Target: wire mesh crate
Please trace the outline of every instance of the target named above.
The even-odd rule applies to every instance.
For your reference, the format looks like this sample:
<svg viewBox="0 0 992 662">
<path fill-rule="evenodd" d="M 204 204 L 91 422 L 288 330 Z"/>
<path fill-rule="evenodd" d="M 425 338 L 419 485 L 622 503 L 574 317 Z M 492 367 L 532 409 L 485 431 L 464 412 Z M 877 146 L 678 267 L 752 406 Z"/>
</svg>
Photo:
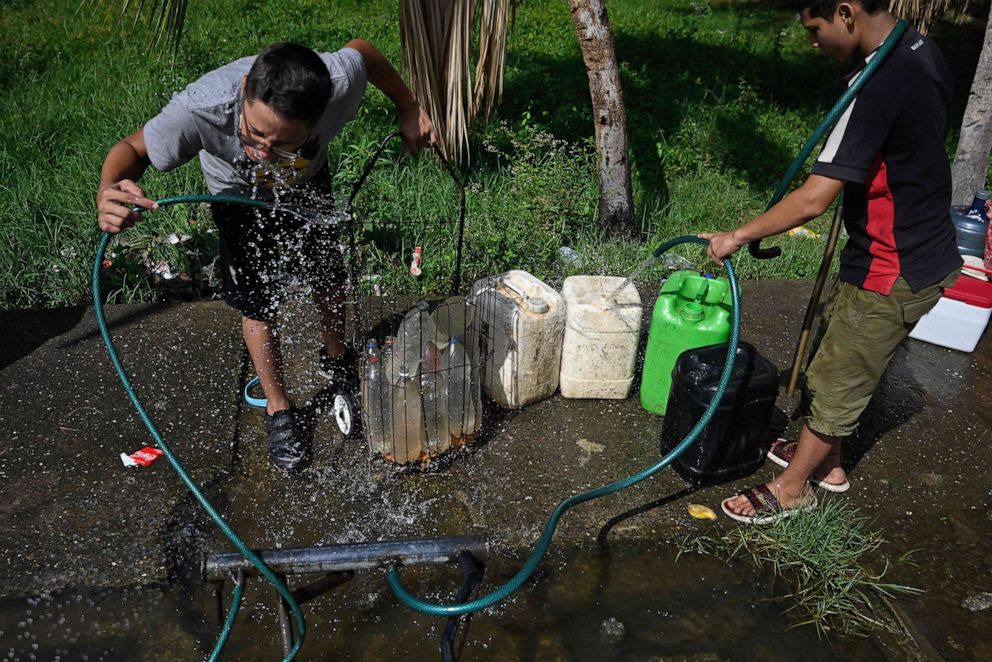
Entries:
<svg viewBox="0 0 992 662">
<path fill-rule="evenodd" d="M 346 436 L 359 429 L 356 423 L 360 415 L 360 429 L 372 452 L 400 465 L 430 461 L 449 450 L 469 444 L 479 435 L 483 425 L 481 386 L 487 344 L 481 336 L 476 307 L 463 291 L 462 257 L 466 208 L 464 184 L 438 150 L 440 163 L 454 182 L 460 199 L 458 217 L 441 221 L 411 220 L 400 218 L 359 218 L 354 203 L 390 141 L 399 136 L 398 131 L 383 139 L 363 170 L 347 203 L 352 220 L 347 243 L 351 288 L 347 306 L 349 342 L 361 353 L 354 393 L 337 393 L 334 408 L 339 427 Z"/>
</svg>

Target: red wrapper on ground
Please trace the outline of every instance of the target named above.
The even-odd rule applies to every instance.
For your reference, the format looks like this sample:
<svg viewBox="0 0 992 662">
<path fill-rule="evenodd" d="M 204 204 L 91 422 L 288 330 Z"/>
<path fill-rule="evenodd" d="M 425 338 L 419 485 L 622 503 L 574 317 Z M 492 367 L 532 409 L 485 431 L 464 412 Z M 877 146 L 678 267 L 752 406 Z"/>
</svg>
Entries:
<svg viewBox="0 0 992 662">
<path fill-rule="evenodd" d="M 145 447 L 130 454 L 122 454 L 122 461 L 129 466 L 148 466 L 164 454 L 163 450 L 153 447 Z M 130 462 L 123 458 L 130 458 Z"/>
</svg>

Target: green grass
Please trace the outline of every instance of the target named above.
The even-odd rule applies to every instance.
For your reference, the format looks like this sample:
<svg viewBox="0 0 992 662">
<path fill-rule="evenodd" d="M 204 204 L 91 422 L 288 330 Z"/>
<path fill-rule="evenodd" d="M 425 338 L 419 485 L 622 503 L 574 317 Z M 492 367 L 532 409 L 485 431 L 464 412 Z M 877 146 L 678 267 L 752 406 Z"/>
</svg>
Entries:
<svg viewBox="0 0 992 662">
<path fill-rule="evenodd" d="M 919 595 L 922 590 L 883 581 L 891 564 L 887 559 L 879 561 L 879 549 L 884 543 L 880 532 L 871 528 L 872 523 L 855 509 L 838 500 L 826 498 L 816 509 L 800 513 L 767 526 L 739 526 L 722 535 L 690 537 L 683 541 L 679 554 L 692 551 L 716 556 L 727 561 L 748 560 L 770 573 L 776 585 L 774 599 L 788 605 L 785 611 L 793 618 L 796 626 L 813 625 L 821 635 L 866 636 L 878 630 L 899 634 L 900 630 L 884 606 L 884 600 L 901 595 Z M 869 569 L 872 564 L 882 567 L 877 570 Z"/>
<path fill-rule="evenodd" d="M 812 51 L 792 14 L 769 3 L 635 0 L 610 4 L 628 114 L 638 230 L 636 242 L 606 239 L 596 230 L 597 196 L 587 78 L 566 5 L 562 0 L 530 0 L 520 5 L 509 43 L 504 98 L 489 126 L 479 126 L 472 138 L 473 163 L 463 173 L 469 184 L 464 259 L 466 279 L 519 267 L 551 280 L 577 272 L 626 275 L 659 243 L 678 234 L 730 228 L 761 211 L 793 155 L 830 104 L 840 68 Z M 185 36 L 174 69 L 164 55 L 149 53 L 147 30 L 117 16 L 119 3 L 105 0 L 6 2 L 0 18 L 0 38 L 6 49 L 0 64 L 0 289 L 1 308 L 86 304 L 89 299 L 89 269 L 98 236 L 95 220 L 95 188 L 108 147 L 152 117 L 177 89 L 209 70 L 282 38 L 332 51 L 353 37 L 368 38 L 395 63 L 400 63 L 395 0 L 265 3 L 224 0 L 191 2 Z M 399 228 L 368 249 L 369 270 L 401 273 L 411 245 L 424 245 L 431 269 L 415 287 L 442 289 L 453 259 L 450 224 L 457 221 L 457 196 L 438 165 L 427 158 L 403 159 L 393 150 L 370 181 L 360 205 L 361 217 L 375 226 Z M 164 262 L 189 275 L 195 292 L 210 291 L 202 270 L 217 253 L 209 218 L 188 209 L 174 208 L 150 215 L 126 234 L 128 245 L 112 245 L 114 263 L 105 273 L 110 301 L 151 300 L 163 294 L 148 268 Z M 355 119 L 329 149 L 340 201 L 376 142 L 394 127 L 394 112 L 385 96 L 373 89 Z M 782 237 L 767 243 L 783 246 L 783 258 L 759 263 L 745 256 L 736 261 L 741 277 L 812 277 L 823 245 L 816 241 Z M 938 28 L 936 35 L 954 71 L 960 116 L 981 41 L 981 25 Z M 196 163 L 168 173 L 149 172 L 141 182 L 152 198 L 205 192 Z M 562 262 L 557 251 L 564 245 L 579 251 L 579 262 Z M 167 242 L 172 233 L 193 237 L 185 246 Z M 686 249 L 687 257 L 702 263 L 700 249 Z M 658 267 L 643 274 L 653 281 L 663 273 Z"/>
</svg>

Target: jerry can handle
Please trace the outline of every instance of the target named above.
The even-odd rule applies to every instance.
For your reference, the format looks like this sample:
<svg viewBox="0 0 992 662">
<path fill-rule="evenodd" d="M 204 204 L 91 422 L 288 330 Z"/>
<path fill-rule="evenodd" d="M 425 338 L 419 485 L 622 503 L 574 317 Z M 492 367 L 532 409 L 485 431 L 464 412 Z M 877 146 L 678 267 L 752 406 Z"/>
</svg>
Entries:
<svg viewBox="0 0 992 662">
<path fill-rule="evenodd" d="M 525 301 L 530 298 L 525 292 L 521 290 L 516 286 L 504 279 L 500 281 L 500 284 L 511 290 L 517 294 Z"/>
</svg>

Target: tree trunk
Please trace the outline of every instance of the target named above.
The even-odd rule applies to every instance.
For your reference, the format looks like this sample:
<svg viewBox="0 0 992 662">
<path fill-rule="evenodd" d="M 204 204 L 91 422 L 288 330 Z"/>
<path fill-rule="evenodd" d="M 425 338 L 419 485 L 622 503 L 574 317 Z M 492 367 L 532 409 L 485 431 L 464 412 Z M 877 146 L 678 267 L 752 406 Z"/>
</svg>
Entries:
<svg viewBox="0 0 992 662">
<path fill-rule="evenodd" d="M 952 203 L 957 204 L 970 204 L 976 190 L 984 188 L 988 170 L 990 150 L 992 146 L 992 15 L 991 13 L 986 26 L 983 48 L 977 66 L 963 120 L 952 171 L 953 181 Z"/>
<path fill-rule="evenodd" d="M 604 0 L 569 0 L 573 24 L 576 30 L 588 76 L 595 126 L 595 136 L 600 197 L 599 202 L 599 226 L 613 235 L 632 236 L 635 231 L 629 154 L 626 121 L 619 70 L 615 55 L 612 32 Z"/>
</svg>

